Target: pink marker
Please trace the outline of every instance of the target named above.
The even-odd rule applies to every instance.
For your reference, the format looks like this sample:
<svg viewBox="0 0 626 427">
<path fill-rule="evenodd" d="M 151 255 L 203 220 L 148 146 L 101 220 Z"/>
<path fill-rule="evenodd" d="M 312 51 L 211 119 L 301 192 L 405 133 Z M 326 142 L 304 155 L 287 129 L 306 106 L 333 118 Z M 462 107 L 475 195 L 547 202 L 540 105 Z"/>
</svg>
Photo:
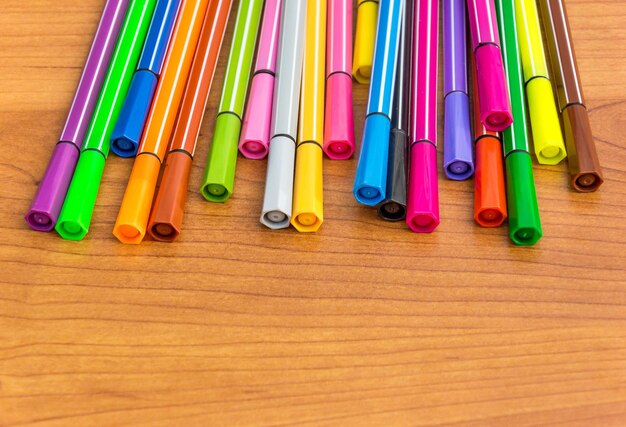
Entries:
<svg viewBox="0 0 626 427">
<path fill-rule="evenodd" d="M 327 18 L 328 25 L 327 34 L 326 94 L 325 109 L 325 123 L 323 149 L 328 157 L 335 160 L 341 160 L 350 158 L 355 150 L 352 99 L 352 0 L 329 0 Z"/>
<path fill-rule="evenodd" d="M 437 159 L 437 97 L 439 13 L 438 0 L 415 0 L 413 20 L 413 54 L 411 60 L 411 95 L 409 137 L 411 142 L 409 178 L 406 221 L 410 229 L 415 232 L 432 232 L 440 224 L 439 211 Z"/>
<path fill-rule="evenodd" d="M 254 74 L 252 79 L 248 101 L 244 116 L 239 146 L 239 150 L 244 157 L 251 159 L 264 159 L 269 151 L 270 131 L 270 123 L 272 115 L 276 58 L 277 54 L 282 0 L 267 0 L 265 3 Z"/>
<path fill-rule="evenodd" d="M 503 65 L 498 28 L 497 17 L 493 0 L 467 0 L 470 29 L 473 50 L 475 55 L 478 91 L 480 102 L 480 117 L 483 124 L 489 131 L 505 131 L 513 122 L 506 78 Z"/>
</svg>

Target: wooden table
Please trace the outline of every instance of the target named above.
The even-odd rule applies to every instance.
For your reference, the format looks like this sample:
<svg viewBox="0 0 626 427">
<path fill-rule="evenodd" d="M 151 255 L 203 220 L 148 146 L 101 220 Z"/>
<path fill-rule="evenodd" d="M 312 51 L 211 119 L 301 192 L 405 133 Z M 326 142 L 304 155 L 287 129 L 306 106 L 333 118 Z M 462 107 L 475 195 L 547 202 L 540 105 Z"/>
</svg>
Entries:
<svg viewBox="0 0 626 427">
<path fill-rule="evenodd" d="M 431 235 L 411 234 L 404 225 L 380 222 L 372 210 L 356 205 L 350 191 L 357 161 L 324 162 L 325 222 L 318 234 L 306 235 L 290 230 L 271 232 L 259 225 L 266 162 L 239 159 L 235 196 L 226 204 L 208 204 L 197 191 L 208 148 L 228 50 L 223 48 L 192 175 L 183 233 L 175 244 L 145 242 L 139 246 L 123 246 L 110 234 L 132 162 L 110 155 L 88 238 L 77 243 L 29 230 L 23 219 L 62 127 L 104 0 L 2 0 L 0 7 L 0 120 L 1 150 L 0 222 L 4 236 L 0 249 L 0 425 L 302 425 L 529 425 L 626 426 L 626 30 L 626 3 L 619 0 L 568 0 L 572 28 L 596 141 L 606 180 L 599 193 L 581 195 L 569 190 L 565 164 L 555 167 L 536 166 L 536 180 L 545 237 L 533 248 L 514 247 L 507 238 L 508 228 L 481 229 L 472 221 L 473 183 L 447 181 L 440 170 L 441 226 Z M 360 137 L 368 88 L 355 85 L 356 132 Z"/>
</svg>

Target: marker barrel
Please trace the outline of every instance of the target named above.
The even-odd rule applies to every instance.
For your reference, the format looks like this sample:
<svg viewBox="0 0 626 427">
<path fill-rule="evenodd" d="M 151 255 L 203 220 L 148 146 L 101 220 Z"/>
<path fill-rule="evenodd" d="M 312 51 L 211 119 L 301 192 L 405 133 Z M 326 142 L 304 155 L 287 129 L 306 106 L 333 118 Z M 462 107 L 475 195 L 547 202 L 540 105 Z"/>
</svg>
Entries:
<svg viewBox="0 0 626 427">
<path fill-rule="evenodd" d="M 401 18 L 403 0 L 390 0 L 381 2 L 379 11 L 376 42 L 366 119 L 361 148 L 353 190 L 354 196 L 359 203 L 371 206 L 375 206 L 385 199 L 388 158 L 391 106 L 392 106 Z"/>
<path fill-rule="evenodd" d="M 85 138 L 82 153 L 78 161 L 75 174 L 71 182 L 55 229 L 64 239 L 81 240 L 88 231 L 106 159 L 108 155 L 110 137 L 135 69 L 155 5 L 157 0 L 140 1 L 132 0 L 129 5 L 113 56 Z"/>
<path fill-rule="evenodd" d="M 130 157 L 136 154 L 140 139 L 161 71 L 172 31 L 178 12 L 181 0 L 158 0 L 154 12 L 139 62 L 121 111 L 111 137 L 111 151 L 120 157 Z"/>
<path fill-rule="evenodd" d="M 128 5 L 128 0 L 108 0 L 105 5 L 70 110 L 63 130 L 49 162 L 36 194 L 25 218 L 30 227 L 37 231 L 51 231 L 55 226 L 75 168 L 88 126 L 90 122 L 117 39 Z"/>
<path fill-rule="evenodd" d="M 580 192 L 591 192 L 597 190 L 603 182 L 602 172 L 591 130 L 579 76 L 574 47 L 572 41 L 564 2 L 560 0 L 540 0 L 540 4 L 546 36 L 557 92 L 559 105 L 563 119 L 565 143 L 568 155 L 568 164 L 571 184 L 574 189 Z"/>
<path fill-rule="evenodd" d="M 244 116 L 239 145 L 239 150 L 244 157 L 251 159 L 262 159 L 267 156 L 269 144 L 275 76 L 276 57 L 278 48 L 278 40 L 280 28 L 281 0 L 268 0 L 265 5 L 259 38 L 255 69 L 250 86 L 250 92 Z"/>
<path fill-rule="evenodd" d="M 358 0 L 355 38 L 354 47 L 354 58 L 352 68 L 352 75 L 358 83 L 365 84 L 369 83 L 371 77 L 375 42 L 377 32 L 376 31 L 379 9 L 379 0 Z"/>
<path fill-rule="evenodd" d="M 474 171 L 473 152 L 473 143 L 470 125 L 469 103 L 467 79 L 467 55 L 466 0 L 443 0 L 444 78 L 444 170 L 448 179 L 459 180 L 464 180 L 472 176 Z"/>
<path fill-rule="evenodd" d="M 291 218 L 295 152 L 295 141 L 297 136 L 300 94 L 305 36 L 306 2 L 296 1 L 288 1 L 283 6 L 281 21 L 281 31 L 276 68 L 277 79 L 275 84 L 272 117 L 272 135 L 269 152 L 263 205 L 260 219 L 261 223 L 271 229 L 288 228 Z"/>
<path fill-rule="evenodd" d="M 235 26 L 218 115 L 206 165 L 201 183 L 201 193 L 209 202 L 224 202 L 232 195 L 234 188 L 235 173 L 238 147 L 245 101 L 255 48 L 256 41 L 262 10 L 263 0 L 253 0 L 245 2 L 240 1 Z"/>
</svg>

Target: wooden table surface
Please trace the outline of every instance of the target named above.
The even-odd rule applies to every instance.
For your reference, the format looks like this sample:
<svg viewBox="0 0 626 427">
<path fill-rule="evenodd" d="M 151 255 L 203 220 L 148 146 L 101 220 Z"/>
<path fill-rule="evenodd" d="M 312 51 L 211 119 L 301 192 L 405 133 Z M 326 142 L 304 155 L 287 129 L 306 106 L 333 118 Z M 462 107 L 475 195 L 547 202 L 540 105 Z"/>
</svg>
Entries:
<svg viewBox="0 0 626 427">
<path fill-rule="evenodd" d="M 194 164 L 183 232 L 176 244 L 145 242 L 139 246 L 123 246 L 110 234 L 133 162 L 110 155 L 89 234 L 83 242 L 65 242 L 55 234 L 30 231 L 23 218 L 61 130 L 99 17 L 104 0 L 2 0 L 0 7 L 0 225 L 4 237 L 0 245 L 0 425 L 222 425 L 527 425 L 626 426 L 626 30 L 626 3 L 619 0 L 567 0 L 571 23 L 594 134 L 605 175 L 605 184 L 596 194 L 577 194 L 569 189 L 565 163 L 556 167 L 535 166 L 544 237 L 534 248 L 514 247 L 507 238 L 507 228 L 481 229 L 472 220 L 473 182 L 448 182 L 440 170 L 441 226 L 431 235 L 411 234 L 404 225 L 380 222 L 372 210 L 357 205 L 350 192 L 357 160 L 324 163 L 325 222 L 318 234 L 299 234 L 292 229 L 272 233 L 259 224 L 266 162 L 239 159 L 235 194 L 226 205 L 205 203 L 197 191 L 212 131 L 228 49 L 223 49 Z M 356 134 L 360 138 L 368 88 L 355 85 Z"/>
</svg>

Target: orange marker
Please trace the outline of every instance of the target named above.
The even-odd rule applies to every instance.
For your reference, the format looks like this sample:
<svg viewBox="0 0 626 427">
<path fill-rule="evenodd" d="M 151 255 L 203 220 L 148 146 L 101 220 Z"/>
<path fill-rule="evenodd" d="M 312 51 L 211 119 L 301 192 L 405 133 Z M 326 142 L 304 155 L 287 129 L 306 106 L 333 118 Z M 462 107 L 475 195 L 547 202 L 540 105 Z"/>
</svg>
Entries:
<svg viewBox="0 0 626 427">
<path fill-rule="evenodd" d="M 182 5 L 173 33 L 161 76 L 141 140 L 138 151 L 114 228 L 113 233 L 121 242 L 139 244 L 144 237 L 161 164 L 167 149 L 190 70 L 204 18 L 212 19 L 205 14 L 214 8 L 207 8 L 209 0 L 186 0 Z"/>
<path fill-rule="evenodd" d="M 480 103 L 478 95 L 475 62 L 473 60 L 473 97 L 474 123 L 475 161 L 475 177 L 474 218 L 477 223 L 483 227 L 499 227 L 507 217 L 506 196 L 505 188 L 502 145 L 499 133 L 487 130 L 482 123 L 480 115 Z"/>
</svg>

